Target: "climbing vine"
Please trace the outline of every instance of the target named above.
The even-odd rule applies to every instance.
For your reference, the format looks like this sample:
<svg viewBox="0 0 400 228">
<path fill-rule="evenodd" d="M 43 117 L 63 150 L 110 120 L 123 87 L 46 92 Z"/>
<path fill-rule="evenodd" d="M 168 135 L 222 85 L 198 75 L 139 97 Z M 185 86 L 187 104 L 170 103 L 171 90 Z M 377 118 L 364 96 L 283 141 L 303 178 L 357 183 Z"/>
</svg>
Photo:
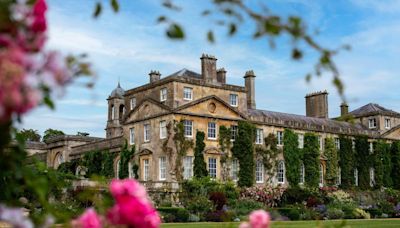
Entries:
<svg viewBox="0 0 400 228">
<path fill-rule="evenodd" d="M 390 175 L 385 175 L 391 173 L 390 147 L 391 146 L 383 141 L 379 140 L 375 145 L 375 148 L 373 156 L 373 160 L 375 172 L 375 187 L 379 188 L 383 186 L 387 187 L 391 187 L 393 183 L 392 184 L 392 179 Z"/>
<path fill-rule="evenodd" d="M 205 145 L 204 140 L 205 136 L 204 132 L 200 131 L 197 131 L 196 136 L 196 141 L 194 151 L 194 156 L 195 154 L 194 161 L 194 176 L 199 178 L 208 176 L 208 172 L 206 166 L 206 164 L 204 158 L 204 151 Z"/>
<path fill-rule="evenodd" d="M 102 169 L 100 175 L 104 176 L 105 177 L 112 178 L 115 176 L 114 169 L 114 162 L 116 155 L 115 153 L 111 153 L 107 150 L 102 152 Z"/>
<path fill-rule="evenodd" d="M 89 177 L 93 175 L 97 175 L 101 174 L 102 169 L 103 165 L 103 153 L 100 151 L 96 151 L 90 151 L 85 153 L 83 159 L 83 164 L 87 169 L 87 176 Z"/>
<path fill-rule="evenodd" d="M 352 139 L 347 136 L 340 135 L 339 140 L 340 144 L 339 155 L 340 159 L 339 161 L 339 165 L 341 169 L 341 183 L 340 187 L 344 189 L 350 189 L 354 184 L 355 179 L 354 178 L 354 155 L 353 148 Z M 357 143 L 356 146 L 357 148 Z"/>
<path fill-rule="evenodd" d="M 230 150 L 231 146 L 231 129 L 226 127 L 222 125 L 219 129 L 218 142 L 219 140 L 219 148 L 222 153 L 220 160 L 221 166 L 221 177 L 223 181 L 228 180 L 229 176 L 229 170 L 227 166 L 229 155 L 228 151 Z"/>
<path fill-rule="evenodd" d="M 253 185 L 254 179 L 254 148 L 253 144 L 255 139 L 255 126 L 249 122 L 243 121 L 238 121 L 238 134 L 236 139 L 233 144 L 232 151 L 233 156 L 238 159 L 240 168 L 239 171 L 239 176 L 238 185 L 241 187 L 249 187 Z"/>
<path fill-rule="evenodd" d="M 122 179 L 129 177 L 129 163 L 131 159 L 132 161 L 135 151 L 135 146 L 132 146 L 131 149 L 128 149 L 127 143 L 125 143 L 121 151 L 120 156 L 120 164 L 118 172 L 119 172 L 119 178 Z M 136 175 L 138 167 L 135 162 L 132 168 L 133 173 L 135 173 L 135 177 L 138 175 Z M 135 172 L 136 170 L 136 174 Z"/>
<path fill-rule="evenodd" d="M 75 159 L 68 162 L 65 162 L 59 165 L 57 169 L 57 171 L 67 174 L 75 175 L 75 172 L 77 168 L 79 165 L 79 160 L 77 159 Z"/>
<path fill-rule="evenodd" d="M 277 161 L 277 157 L 281 151 L 277 148 L 277 140 L 274 134 L 270 133 L 264 140 L 265 147 L 259 146 L 258 145 L 255 149 L 257 156 L 261 156 L 263 158 L 263 162 L 264 166 L 267 176 L 271 177 L 276 173 Z"/>
<path fill-rule="evenodd" d="M 396 141 L 392 143 L 391 148 L 391 154 L 392 170 L 391 175 L 393 182 L 393 187 L 397 189 L 400 189 L 400 141 Z"/>
<path fill-rule="evenodd" d="M 325 178 L 328 186 L 334 186 L 338 177 L 337 175 L 339 170 L 338 167 L 339 163 L 338 162 L 338 152 L 336 148 L 335 149 L 334 139 L 332 138 L 326 138 L 325 140 L 324 149 L 324 153 L 326 157 L 327 161 L 326 162 L 326 173 Z"/>
<path fill-rule="evenodd" d="M 177 153 L 175 167 L 176 177 L 178 181 L 182 181 L 182 171 L 183 173 L 182 158 L 187 155 L 187 150 L 188 150 L 193 147 L 193 141 L 189 139 L 186 138 L 184 134 L 184 127 L 183 120 L 182 120 L 175 125 L 174 130 L 175 133 L 173 138 L 175 145 Z"/>
<path fill-rule="evenodd" d="M 297 134 L 292 131 L 294 130 L 289 129 L 285 129 L 284 131 L 283 144 L 283 152 L 285 163 L 286 177 L 288 181 L 291 186 L 297 186 L 300 180 L 300 171 L 301 159 L 302 159 L 298 146 L 298 138 Z"/>
<path fill-rule="evenodd" d="M 304 147 L 303 151 L 304 155 L 305 179 L 305 184 L 309 187 L 313 188 L 317 188 L 319 183 L 319 172 L 320 160 L 319 145 L 317 136 L 311 133 L 306 133 L 304 137 Z"/>
<path fill-rule="evenodd" d="M 360 135 L 355 137 L 355 156 L 356 166 L 358 170 L 358 185 L 360 189 L 364 190 L 370 188 L 369 168 L 372 167 L 371 157 L 372 157 L 369 152 L 369 148 L 368 137 L 365 135 Z"/>
</svg>

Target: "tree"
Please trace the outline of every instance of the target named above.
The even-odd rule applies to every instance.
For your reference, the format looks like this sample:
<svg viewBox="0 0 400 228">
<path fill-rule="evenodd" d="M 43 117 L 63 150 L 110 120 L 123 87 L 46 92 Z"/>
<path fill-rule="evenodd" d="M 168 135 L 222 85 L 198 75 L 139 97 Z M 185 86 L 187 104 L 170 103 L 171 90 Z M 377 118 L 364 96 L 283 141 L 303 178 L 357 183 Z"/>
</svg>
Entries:
<svg viewBox="0 0 400 228">
<path fill-rule="evenodd" d="M 200 131 L 197 131 L 196 134 L 196 139 L 194 151 L 195 152 L 194 165 L 194 176 L 199 178 L 208 176 L 208 172 L 206 166 L 203 153 L 204 151 L 205 145 L 204 140 L 205 136 L 204 132 Z"/>
<path fill-rule="evenodd" d="M 393 187 L 397 189 L 400 189 L 400 141 L 396 141 L 392 143 L 391 148 L 391 157 L 392 167 L 395 167 L 393 168 L 392 169 L 391 175 L 393 182 Z"/>
<path fill-rule="evenodd" d="M 339 162 L 339 166 L 341 169 L 341 183 L 340 187 L 344 189 L 349 189 L 353 186 L 355 181 L 354 178 L 354 155 L 353 148 L 352 139 L 346 136 L 340 136 L 339 138 L 340 144 L 339 155 L 340 159 Z M 357 139 L 356 141 L 356 149 L 357 147 Z"/>
<path fill-rule="evenodd" d="M 249 187 L 253 185 L 254 180 L 255 176 L 254 149 L 253 145 L 255 138 L 255 126 L 249 122 L 243 121 L 239 121 L 238 126 L 238 134 L 236 139 L 233 144 L 232 151 L 233 156 L 237 158 L 239 162 L 240 169 L 239 170 L 239 175 L 238 185 L 241 187 Z"/>
<path fill-rule="evenodd" d="M 57 130 L 49 128 L 50 129 L 48 129 L 44 132 L 43 141 L 45 142 L 51 138 L 57 136 L 61 135 L 65 135 L 65 133 L 63 131 L 59 130 Z"/>
<path fill-rule="evenodd" d="M 327 183 L 330 186 L 334 186 L 336 182 L 337 178 L 338 171 L 338 153 L 336 147 L 335 149 L 334 139 L 332 138 L 326 138 L 325 142 L 324 153 L 327 159 L 326 168 L 326 175 L 325 175 Z"/>
<path fill-rule="evenodd" d="M 373 162 L 371 162 L 371 156 L 369 151 L 369 147 L 368 138 L 366 135 L 360 135 L 355 137 L 355 162 L 356 162 L 355 166 L 357 167 L 358 173 L 358 184 L 360 189 L 364 190 L 370 188 L 370 180 L 369 169 L 373 166 Z"/>
<path fill-rule="evenodd" d="M 300 167 L 302 158 L 298 146 L 298 136 L 293 131 L 289 129 L 285 129 L 284 131 L 283 144 L 283 152 L 285 163 L 286 176 L 290 186 L 297 186 L 300 180 Z"/>
<path fill-rule="evenodd" d="M 36 142 L 40 142 L 41 136 L 38 132 L 37 130 L 29 129 L 24 129 L 16 133 L 25 139 L 25 141 Z"/>
<path fill-rule="evenodd" d="M 305 184 L 310 187 L 315 188 L 317 188 L 319 184 L 319 178 L 320 156 L 318 139 L 316 135 L 311 133 L 306 133 L 304 137 L 304 147 L 303 151 L 304 155 L 305 179 Z"/>
</svg>

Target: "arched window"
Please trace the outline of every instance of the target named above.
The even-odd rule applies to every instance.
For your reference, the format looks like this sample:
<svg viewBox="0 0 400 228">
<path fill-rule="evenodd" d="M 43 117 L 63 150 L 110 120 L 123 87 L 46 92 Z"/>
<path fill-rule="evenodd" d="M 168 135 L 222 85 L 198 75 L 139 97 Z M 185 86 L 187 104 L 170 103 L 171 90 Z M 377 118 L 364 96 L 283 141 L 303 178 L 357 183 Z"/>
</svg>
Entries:
<svg viewBox="0 0 400 228">
<path fill-rule="evenodd" d="M 118 180 L 119 178 L 119 174 L 120 166 L 120 162 L 121 162 L 119 158 L 116 163 L 116 169 L 115 176 Z"/>
<path fill-rule="evenodd" d="M 278 162 L 277 177 L 277 181 L 280 185 L 281 184 L 285 183 L 285 168 L 284 161 L 280 161 Z"/>
<path fill-rule="evenodd" d="M 53 164 L 54 169 L 57 169 L 59 165 L 62 165 L 60 164 L 64 163 L 64 161 L 63 154 L 60 152 L 56 154 L 54 161 L 54 166 Z"/>
<path fill-rule="evenodd" d="M 337 186 L 341 185 L 341 168 L 339 167 L 338 166 L 337 175 L 336 185 L 339 185 Z"/>
<path fill-rule="evenodd" d="M 355 186 L 358 186 L 358 170 L 356 167 L 354 170 L 354 174 Z"/>
<path fill-rule="evenodd" d="M 305 181 L 305 169 L 303 161 L 300 165 L 300 177 L 299 184 L 303 185 Z"/>
<path fill-rule="evenodd" d="M 319 177 L 320 176 L 319 186 L 322 187 L 323 187 L 324 181 L 324 179 L 323 166 L 324 165 L 320 164 L 319 175 L 320 173 Z"/>
<path fill-rule="evenodd" d="M 370 180 L 370 185 L 372 188 L 375 184 L 375 173 L 374 168 L 371 167 L 369 170 Z"/>
</svg>

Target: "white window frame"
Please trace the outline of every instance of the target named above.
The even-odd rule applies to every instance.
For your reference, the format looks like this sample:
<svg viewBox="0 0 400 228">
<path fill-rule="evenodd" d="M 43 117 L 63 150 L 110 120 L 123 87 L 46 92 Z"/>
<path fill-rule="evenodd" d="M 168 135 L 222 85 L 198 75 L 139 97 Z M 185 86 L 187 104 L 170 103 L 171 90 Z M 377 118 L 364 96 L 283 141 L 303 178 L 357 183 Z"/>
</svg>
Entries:
<svg viewBox="0 0 400 228">
<path fill-rule="evenodd" d="M 133 166 L 134 160 L 133 162 L 132 160 L 128 162 L 128 178 L 134 179 L 135 178 L 135 174 L 133 172 Z"/>
<path fill-rule="evenodd" d="M 193 88 L 189 87 L 184 87 L 183 94 L 183 99 L 186 100 L 193 100 Z"/>
<path fill-rule="evenodd" d="M 216 122 L 208 122 L 207 133 L 207 138 L 212 140 L 216 140 L 217 138 L 217 126 Z"/>
<path fill-rule="evenodd" d="M 150 124 L 144 124 L 144 129 L 143 127 L 144 133 L 144 142 L 149 142 L 151 140 L 150 131 Z"/>
<path fill-rule="evenodd" d="M 285 182 L 285 164 L 283 160 L 279 160 L 281 161 L 278 161 L 277 174 L 277 183 L 280 184 L 284 184 Z"/>
<path fill-rule="evenodd" d="M 356 167 L 354 170 L 354 174 L 355 186 L 358 186 L 359 185 L 358 181 L 359 183 L 358 176 L 358 170 Z"/>
<path fill-rule="evenodd" d="M 167 136 L 167 128 L 166 124 L 167 125 L 165 120 L 163 120 L 159 122 L 160 126 L 160 139 L 165 139 Z"/>
<path fill-rule="evenodd" d="M 337 173 L 337 177 L 336 184 L 338 186 L 340 186 L 342 181 L 341 174 L 341 167 L 338 167 Z"/>
<path fill-rule="evenodd" d="M 208 171 L 209 175 L 212 179 L 216 179 L 217 175 L 217 159 L 213 157 L 209 157 L 208 160 Z"/>
<path fill-rule="evenodd" d="M 163 157 L 159 157 L 159 180 L 161 181 L 165 181 L 166 179 L 166 169 L 167 171 L 166 164 L 166 158 L 164 155 Z"/>
<path fill-rule="evenodd" d="M 162 102 L 167 100 L 167 88 L 164 88 L 160 89 L 160 101 Z"/>
<path fill-rule="evenodd" d="M 389 118 L 384 118 L 385 125 L 385 129 L 390 129 L 391 127 L 391 119 Z"/>
<path fill-rule="evenodd" d="M 136 98 L 134 97 L 133 96 L 130 100 L 130 110 L 133 110 L 136 106 Z"/>
<path fill-rule="evenodd" d="M 283 136 L 283 131 L 277 131 L 276 135 L 277 137 L 277 145 L 279 146 L 283 146 L 283 140 L 284 134 Z"/>
<path fill-rule="evenodd" d="M 119 172 L 121 161 L 119 158 L 116 163 L 116 170 L 115 177 L 118 179 L 120 179 L 119 174 Z"/>
<path fill-rule="evenodd" d="M 376 118 L 369 118 L 368 121 L 368 125 L 370 129 L 373 129 L 377 127 L 377 122 Z"/>
<path fill-rule="evenodd" d="M 335 148 L 338 150 L 340 150 L 340 138 L 335 137 L 337 138 L 333 139 L 335 140 Z"/>
<path fill-rule="evenodd" d="M 304 134 L 298 134 L 298 148 L 303 149 L 304 147 Z"/>
<path fill-rule="evenodd" d="M 183 176 L 185 180 L 191 179 L 193 176 L 193 160 L 194 160 L 193 156 L 185 156 L 184 158 L 183 165 L 184 169 Z"/>
<path fill-rule="evenodd" d="M 259 144 L 263 144 L 263 139 L 264 135 L 263 133 L 263 129 L 259 128 L 257 128 L 256 131 L 256 142 L 254 143 Z"/>
<path fill-rule="evenodd" d="M 373 154 L 374 152 L 373 142 L 369 142 L 369 154 Z"/>
<path fill-rule="evenodd" d="M 238 126 L 236 125 L 231 125 L 231 141 L 235 141 L 238 133 Z"/>
<path fill-rule="evenodd" d="M 231 169 L 231 177 L 234 182 L 237 182 L 238 181 L 239 165 L 239 161 L 238 159 L 234 159 L 232 160 Z"/>
<path fill-rule="evenodd" d="M 375 171 L 373 167 L 370 167 L 369 172 L 370 181 L 370 185 L 372 188 L 375 184 Z"/>
<path fill-rule="evenodd" d="M 148 158 L 147 159 L 143 159 L 143 179 L 144 181 L 148 181 L 150 176 L 150 162 Z"/>
<path fill-rule="evenodd" d="M 305 167 L 303 162 L 301 162 L 300 167 L 300 178 L 299 183 L 300 185 L 304 185 L 305 181 Z"/>
<path fill-rule="evenodd" d="M 135 143 L 135 134 L 134 130 L 135 128 L 133 127 L 131 128 L 129 128 L 129 136 L 130 140 L 128 141 L 130 141 L 130 145 L 134 145 Z"/>
<path fill-rule="evenodd" d="M 256 163 L 256 167 L 255 171 L 256 171 L 255 173 L 256 183 L 264 183 L 264 164 L 262 160 L 257 160 Z"/>
<path fill-rule="evenodd" d="M 324 185 L 324 179 L 323 166 L 324 165 L 320 164 L 319 169 L 319 187 L 323 187 Z"/>
<path fill-rule="evenodd" d="M 325 150 L 324 149 L 324 141 L 322 140 L 324 140 L 322 136 L 318 136 L 318 139 L 320 150 L 321 151 Z"/>
<path fill-rule="evenodd" d="M 183 121 L 184 129 L 184 135 L 185 137 L 189 137 L 192 138 L 193 136 L 193 121 L 191 120 L 185 120 Z M 190 133 L 190 134 L 187 133 L 191 132 Z M 189 130 L 190 128 L 190 132 Z"/>
<path fill-rule="evenodd" d="M 352 140 L 352 146 L 353 152 L 356 148 L 356 143 L 354 137 Z"/>
<path fill-rule="evenodd" d="M 230 94 L 230 105 L 234 107 L 237 107 L 238 105 L 238 95 L 236 94 Z"/>
</svg>

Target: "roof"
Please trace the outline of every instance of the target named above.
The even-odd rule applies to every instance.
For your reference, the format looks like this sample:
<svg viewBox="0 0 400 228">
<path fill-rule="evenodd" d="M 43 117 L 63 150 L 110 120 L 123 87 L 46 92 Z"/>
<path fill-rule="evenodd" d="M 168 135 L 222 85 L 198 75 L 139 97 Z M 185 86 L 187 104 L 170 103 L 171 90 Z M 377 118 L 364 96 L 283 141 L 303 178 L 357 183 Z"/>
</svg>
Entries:
<svg viewBox="0 0 400 228">
<path fill-rule="evenodd" d="M 248 111 L 250 119 L 254 121 L 259 122 L 286 127 L 328 132 L 339 134 L 364 134 L 373 135 L 377 133 L 368 129 L 364 126 L 358 123 L 351 123 L 321 118 L 303 116 L 303 115 L 292 114 L 279 112 L 263 110 L 255 109 L 249 109 Z"/>
<path fill-rule="evenodd" d="M 202 79 L 202 78 L 201 74 L 199 74 L 193 71 L 191 71 L 185 68 L 184 68 L 166 77 L 172 77 L 176 76 L 183 77 L 189 77 L 198 79 Z"/>
<path fill-rule="evenodd" d="M 122 89 L 119 82 L 118 83 L 118 84 L 116 88 L 112 91 L 109 98 L 119 98 L 123 99 L 123 96 L 125 92 L 124 89 Z"/>
<path fill-rule="evenodd" d="M 363 106 L 357 109 L 356 109 L 349 113 L 355 117 L 358 117 L 375 115 L 380 114 L 378 115 L 396 116 L 400 117 L 400 113 L 394 111 L 383 107 L 378 104 L 373 103 L 369 103 L 369 104 Z"/>
</svg>

